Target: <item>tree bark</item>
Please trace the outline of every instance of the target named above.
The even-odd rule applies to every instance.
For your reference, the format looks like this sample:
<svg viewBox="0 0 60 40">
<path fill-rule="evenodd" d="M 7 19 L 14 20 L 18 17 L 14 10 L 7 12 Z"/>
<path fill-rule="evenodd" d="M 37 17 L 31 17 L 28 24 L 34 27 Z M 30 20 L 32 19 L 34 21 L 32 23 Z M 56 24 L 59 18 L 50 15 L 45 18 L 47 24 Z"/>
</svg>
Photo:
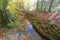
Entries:
<svg viewBox="0 0 60 40">
<path fill-rule="evenodd" d="M 43 5 L 43 1 L 45 0 L 42 0 L 41 5 L 41 9 L 40 9 L 42 12 Z"/>
<path fill-rule="evenodd" d="M 37 0 L 36 9 L 37 12 L 38 10 L 39 4 L 39 0 Z"/>
<path fill-rule="evenodd" d="M 50 7 L 49 6 L 49 11 L 50 13 L 54 0 L 51 0 Z"/>
</svg>

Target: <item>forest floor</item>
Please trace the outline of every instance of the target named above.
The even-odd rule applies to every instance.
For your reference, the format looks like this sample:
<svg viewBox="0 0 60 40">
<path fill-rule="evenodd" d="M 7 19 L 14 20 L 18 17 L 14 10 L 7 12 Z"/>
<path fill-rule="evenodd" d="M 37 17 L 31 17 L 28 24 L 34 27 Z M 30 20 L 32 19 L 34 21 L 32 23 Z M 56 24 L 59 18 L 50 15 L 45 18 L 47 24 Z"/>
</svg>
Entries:
<svg viewBox="0 0 60 40">
<path fill-rule="evenodd" d="M 38 33 L 35 32 L 35 30 L 32 28 L 33 29 L 27 32 L 25 31 L 23 32 L 23 31 L 19 30 L 19 28 L 16 27 L 16 28 L 10 29 L 10 30 L 8 30 L 8 32 L 5 33 L 5 36 L 4 33 L 4 32 L 2 37 L 0 37 L 0 40 L 44 40 L 43 38 L 38 35 Z M 51 18 L 53 15 L 52 13 L 51 15 L 50 14 L 47 14 L 47 12 L 42 12 L 40 13 L 40 12 L 31 12 L 31 14 L 35 14 L 39 16 L 41 15 L 42 17 L 47 17 L 48 20 L 48 16 Z M 57 16 L 60 16 L 56 14 L 55 14 L 53 18 L 55 17 L 56 18 Z M 59 17 L 57 19 L 59 19 Z M 3 32 L 5 31 L 3 30 Z M 34 36 L 32 37 L 32 35 Z M 44 13 L 44 14 L 41 14 Z M 48 15 L 48 16 L 47 15 Z M 49 15 L 50 15 L 50 16 Z M 27 28 L 26 28 L 27 29 Z M 33 33 L 32 32 L 33 32 Z M 1 33 L 0 33 L 1 34 Z M 34 35 L 33 34 L 34 34 Z M 32 38 L 31 38 L 32 37 Z"/>
<path fill-rule="evenodd" d="M 0 40 L 42 40 L 42 37 L 38 35 L 34 29 L 32 28 L 33 29 L 29 29 L 28 33 L 27 31 L 22 31 L 17 29 L 19 28 L 13 28 L 15 29 L 11 29 L 6 33 L 4 33 L 6 34 L 2 36 L 1 35 Z"/>
</svg>

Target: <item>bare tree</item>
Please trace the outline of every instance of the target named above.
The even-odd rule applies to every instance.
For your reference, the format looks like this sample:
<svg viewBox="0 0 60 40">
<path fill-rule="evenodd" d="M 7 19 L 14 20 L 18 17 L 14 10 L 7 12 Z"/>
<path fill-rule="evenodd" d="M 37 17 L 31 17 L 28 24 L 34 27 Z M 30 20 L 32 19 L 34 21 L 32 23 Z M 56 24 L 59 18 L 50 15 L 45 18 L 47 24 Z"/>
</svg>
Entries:
<svg viewBox="0 0 60 40">
<path fill-rule="evenodd" d="M 39 0 L 37 0 L 36 9 L 37 12 L 38 10 L 39 4 Z"/>
<path fill-rule="evenodd" d="M 54 1 L 54 0 L 51 0 L 50 7 L 49 5 L 49 10 L 50 12 Z"/>
<path fill-rule="evenodd" d="M 42 11 L 43 8 L 44 0 L 37 0 L 36 9 L 36 11 Z"/>
<path fill-rule="evenodd" d="M 41 9 L 40 9 L 42 12 L 44 0 L 42 0 L 41 3 Z"/>
</svg>

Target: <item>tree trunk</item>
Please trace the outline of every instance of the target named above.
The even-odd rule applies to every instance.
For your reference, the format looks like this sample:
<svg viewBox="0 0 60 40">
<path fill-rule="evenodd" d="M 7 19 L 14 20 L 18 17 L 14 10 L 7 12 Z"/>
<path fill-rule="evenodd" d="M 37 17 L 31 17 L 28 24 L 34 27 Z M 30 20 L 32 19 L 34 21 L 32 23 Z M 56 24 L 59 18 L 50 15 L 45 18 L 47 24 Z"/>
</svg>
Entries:
<svg viewBox="0 0 60 40">
<path fill-rule="evenodd" d="M 54 0 L 51 0 L 50 7 L 49 6 L 49 11 L 50 13 Z"/>
<path fill-rule="evenodd" d="M 38 10 L 39 4 L 39 0 L 37 0 L 36 9 L 37 12 Z"/>
<path fill-rule="evenodd" d="M 41 10 L 40 8 L 41 12 L 43 8 L 43 1 L 45 0 L 42 0 L 41 5 Z"/>
</svg>

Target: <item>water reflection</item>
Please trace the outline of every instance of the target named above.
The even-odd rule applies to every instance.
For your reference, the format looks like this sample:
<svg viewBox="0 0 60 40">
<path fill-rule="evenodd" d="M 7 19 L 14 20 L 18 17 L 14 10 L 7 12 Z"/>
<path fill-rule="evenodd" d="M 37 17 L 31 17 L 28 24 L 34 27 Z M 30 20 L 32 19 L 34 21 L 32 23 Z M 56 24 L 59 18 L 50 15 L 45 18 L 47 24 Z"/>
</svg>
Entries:
<svg viewBox="0 0 60 40">
<path fill-rule="evenodd" d="M 32 25 L 30 23 L 25 31 L 18 30 L 16 29 L 18 28 L 14 29 L 18 31 L 15 32 L 10 29 L 8 32 L 5 33 L 7 34 L 1 37 L 0 36 L 0 40 L 41 40 L 41 38 L 34 30 Z"/>
<path fill-rule="evenodd" d="M 31 37 L 34 37 L 34 40 L 41 40 L 41 37 L 37 34 L 33 28 L 32 24 L 29 24 L 29 25 L 26 31 L 29 32 Z"/>
</svg>

